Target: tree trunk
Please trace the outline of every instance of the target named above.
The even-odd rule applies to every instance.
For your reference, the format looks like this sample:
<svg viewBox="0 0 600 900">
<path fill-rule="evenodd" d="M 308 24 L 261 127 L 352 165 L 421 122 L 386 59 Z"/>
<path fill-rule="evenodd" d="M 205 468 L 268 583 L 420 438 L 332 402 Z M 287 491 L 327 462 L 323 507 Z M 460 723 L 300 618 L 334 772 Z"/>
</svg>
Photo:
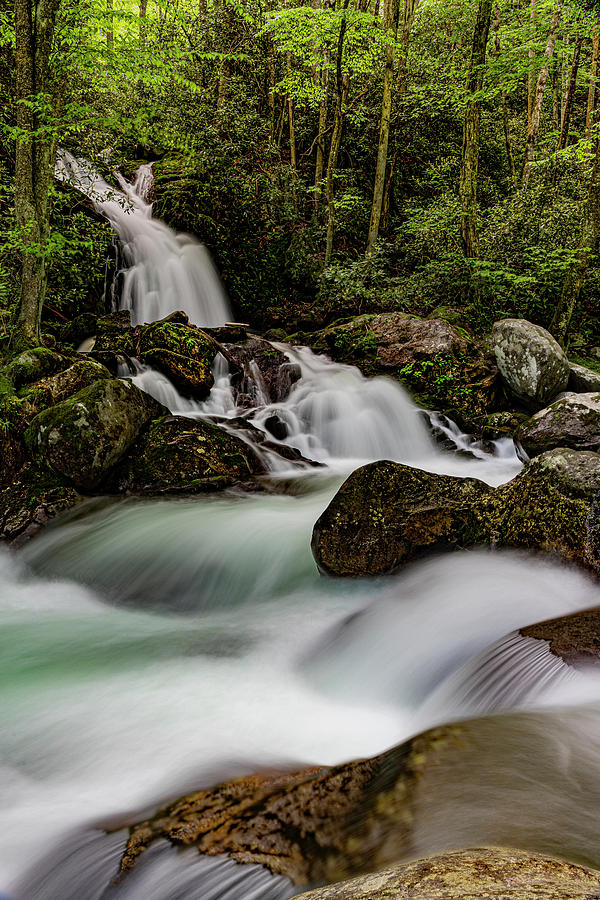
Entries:
<svg viewBox="0 0 600 900">
<path fill-rule="evenodd" d="M 140 0 L 139 7 L 139 42 L 142 47 L 145 43 L 146 37 L 146 26 L 147 8 L 147 4 L 148 0 Z"/>
<path fill-rule="evenodd" d="M 594 162 L 579 245 L 579 258 L 577 263 L 570 269 L 563 286 L 561 297 L 557 306 L 550 326 L 550 330 L 560 344 L 564 345 L 569 329 L 570 324 L 585 278 L 592 257 L 595 253 L 600 233 L 600 136 L 596 132 L 594 152 Z"/>
<path fill-rule="evenodd" d="M 560 134 L 557 147 L 559 151 L 567 147 L 568 142 L 570 119 L 574 100 L 579 66 L 583 41 L 583 37 L 578 37 L 575 43 L 572 64 L 569 81 L 565 102 Z"/>
<path fill-rule="evenodd" d="M 394 75 L 394 46 L 386 46 L 386 54 L 378 152 L 376 166 L 373 197 L 366 251 L 368 255 L 372 253 L 379 234 L 379 229 L 384 191 L 387 161 Z M 399 0 L 386 0 L 385 17 L 385 28 L 395 41 L 397 36 L 399 13 Z"/>
<path fill-rule="evenodd" d="M 591 130 L 594 113 L 596 106 L 597 88 L 596 83 L 598 72 L 598 63 L 600 52 L 600 31 L 593 36 L 593 54 L 588 95 L 586 121 L 586 138 L 589 139 L 591 135 Z"/>
<path fill-rule="evenodd" d="M 110 51 L 114 49 L 114 36 L 113 23 L 114 5 L 113 0 L 106 0 L 107 12 L 108 25 L 106 39 L 107 37 L 107 45 Z"/>
<path fill-rule="evenodd" d="M 533 68 L 535 56 L 535 50 L 533 44 L 535 37 L 535 24 L 537 16 L 537 0 L 531 0 L 530 11 L 531 28 L 530 45 L 528 51 L 529 64 L 527 82 L 528 104 L 528 129 L 530 128 L 533 108 L 533 93 L 534 75 Z"/>
<path fill-rule="evenodd" d="M 548 36 L 545 52 L 545 62 L 538 77 L 532 111 L 531 121 L 528 130 L 522 170 L 522 185 L 526 185 L 529 174 L 529 167 L 533 159 L 536 141 L 540 125 L 542 108 L 551 60 L 553 55 L 556 41 L 556 33 L 560 22 L 564 0 L 557 0 Z"/>
<path fill-rule="evenodd" d="M 15 189 L 15 212 L 23 249 L 20 293 L 13 317 L 14 328 L 13 345 L 16 350 L 40 345 L 40 323 L 46 285 L 45 260 L 49 227 L 49 190 L 53 164 L 54 141 L 51 136 L 52 113 L 37 112 L 45 106 L 55 110 L 58 99 L 49 66 L 59 0 L 15 0 L 16 77 L 18 138 L 16 148 Z"/>
<path fill-rule="evenodd" d="M 336 101 L 333 126 L 328 159 L 326 178 L 326 199 L 328 210 L 328 220 L 326 240 L 325 260 L 324 265 L 328 266 L 331 258 L 335 228 L 335 208 L 333 176 L 337 163 L 341 141 L 345 108 L 349 90 L 349 76 L 342 73 L 342 62 L 346 28 L 346 20 L 345 13 L 348 8 L 349 0 L 343 0 L 343 8 L 344 15 L 341 22 L 336 55 Z"/>
<path fill-rule="evenodd" d="M 410 36 L 417 9 L 418 0 L 404 0 L 404 18 L 402 28 L 402 33 L 401 46 L 398 63 L 398 68 L 397 89 L 398 95 L 401 99 L 406 95 L 407 85 L 408 52 L 409 46 Z"/>
<path fill-rule="evenodd" d="M 325 50 L 323 58 L 320 76 L 320 85 L 322 93 L 319 109 L 318 132 L 317 137 L 314 188 L 314 202 L 317 209 L 320 205 L 322 197 L 322 186 L 325 158 L 325 137 L 327 126 L 327 119 L 329 104 L 330 81 L 329 74 L 329 53 Z M 328 11 L 333 8 L 332 0 L 323 0 L 322 8 L 324 12 Z"/>
<path fill-rule="evenodd" d="M 463 140 L 459 191 L 461 203 L 461 235 L 463 251 L 467 258 L 478 258 L 477 211 L 477 190 L 481 113 L 481 93 L 483 85 L 486 50 L 494 0 L 480 0 L 477 15 L 466 87 L 467 96 L 463 132 Z"/>
<path fill-rule="evenodd" d="M 508 165 L 512 185 L 515 192 L 518 190 L 516 171 L 510 133 L 510 126 L 508 104 L 506 90 L 501 90 L 501 102 L 503 118 L 503 125 Z M 500 30 L 500 7 L 498 2 L 495 3 L 495 51 L 498 58 L 501 53 Z"/>
<path fill-rule="evenodd" d="M 292 170 L 292 197 L 294 210 L 297 210 L 296 182 L 297 172 L 297 158 L 294 113 L 294 102 L 292 97 L 288 94 L 289 137 L 290 149 L 290 162 Z M 288 76 L 291 76 L 291 53 L 287 53 L 287 64 Z"/>
</svg>

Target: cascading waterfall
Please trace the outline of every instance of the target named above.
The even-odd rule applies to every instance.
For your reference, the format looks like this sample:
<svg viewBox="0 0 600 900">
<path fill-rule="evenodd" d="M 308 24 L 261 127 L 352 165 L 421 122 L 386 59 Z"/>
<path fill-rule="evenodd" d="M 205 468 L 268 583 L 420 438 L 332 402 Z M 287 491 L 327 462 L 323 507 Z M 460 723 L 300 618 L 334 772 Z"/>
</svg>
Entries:
<svg viewBox="0 0 600 900">
<path fill-rule="evenodd" d="M 122 273 L 123 282 L 119 294 L 120 308 L 130 310 L 132 324 L 156 321 L 177 310 L 183 310 L 194 324 L 208 327 L 221 325 L 231 317 L 229 305 L 218 275 L 206 247 L 189 235 L 177 234 L 162 222 L 152 217 L 152 206 L 147 200 L 151 183 L 151 170 L 149 166 L 142 166 L 133 185 L 128 184 L 121 176 L 117 175 L 121 190 L 109 185 L 87 161 L 76 158 L 66 150 L 59 153 L 55 171 L 56 177 L 68 183 L 91 199 L 96 209 L 107 218 L 119 237 L 122 247 L 124 266 Z"/>
<path fill-rule="evenodd" d="M 385 579 L 346 581 L 319 577 L 310 550 L 310 530 L 346 474 L 357 465 L 383 458 L 498 485 L 514 476 L 522 465 L 511 441 L 476 446 L 444 419 L 436 423 L 465 455 L 444 452 L 431 440 L 424 417 L 400 386 L 387 378 L 366 379 L 356 370 L 299 348 L 278 345 L 302 371 L 285 402 L 270 403 L 256 373 L 255 408 L 238 410 L 225 358 L 216 356 L 214 390 L 202 404 L 183 397 L 165 377 L 133 360 L 120 371 L 177 414 L 211 419 L 235 429 L 241 416 L 266 434 L 266 420 L 276 415 L 288 432 L 280 442 L 323 464 L 293 471 L 296 494 L 91 501 L 49 527 L 17 557 L 0 551 L 0 684 L 4 727 L 0 731 L 0 886 L 18 900 L 285 900 L 299 892 L 287 879 L 271 877 L 265 870 L 156 844 L 127 877 L 112 883 L 127 834 L 122 825 L 191 790 L 259 769 L 335 763 L 381 751 L 440 721 L 495 714 L 472 720 L 464 755 L 437 769 L 414 810 L 412 855 L 488 842 L 540 849 L 600 865 L 597 836 L 600 819 L 600 680 L 595 672 L 576 672 L 551 654 L 545 642 L 521 637 L 521 626 L 598 604 L 598 585 L 580 572 L 523 554 L 478 551 L 423 561 Z M 220 285 L 201 246 L 150 217 L 151 167 L 142 167 L 134 184 L 112 188 L 87 164 L 63 152 L 57 173 L 91 197 L 119 234 L 126 262 L 122 297 L 135 322 L 150 321 L 182 307 L 197 324 L 219 324 L 229 316 Z"/>
</svg>

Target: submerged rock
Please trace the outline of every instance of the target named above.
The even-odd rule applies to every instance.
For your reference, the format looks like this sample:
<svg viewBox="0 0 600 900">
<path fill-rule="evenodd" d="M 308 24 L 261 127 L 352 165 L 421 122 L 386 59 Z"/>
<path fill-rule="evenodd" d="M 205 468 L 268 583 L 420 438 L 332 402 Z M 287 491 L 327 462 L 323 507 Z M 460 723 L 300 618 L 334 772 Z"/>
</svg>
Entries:
<svg viewBox="0 0 600 900">
<path fill-rule="evenodd" d="M 559 447 L 567 447 L 579 450 L 600 449 L 600 394 L 589 393 L 587 394 L 573 394 L 556 401 L 546 408 L 538 412 L 520 426 L 515 435 L 529 456 L 535 456 L 545 451 Z"/>
<path fill-rule="evenodd" d="M 137 354 L 143 363 L 157 369 L 167 376 L 177 388 L 187 395 L 202 401 L 207 397 L 214 383 L 212 367 L 218 348 L 213 339 L 198 328 L 173 320 L 156 322 L 150 325 L 140 327 Z"/>
<path fill-rule="evenodd" d="M 73 397 L 44 411 L 34 418 L 25 434 L 26 445 L 33 459 L 41 466 L 63 476 L 80 490 L 92 490 L 98 487 L 106 473 L 121 457 L 134 441 L 143 425 L 150 419 L 165 414 L 165 408 L 130 382 L 117 379 L 108 379 L 98 381 L 80 391 Z"/>
<path fill-rule="evenodd" d="M 383 461 L 361 467 L 348 478 L 314 526 L 312 541 L 313 554 L 321 570 L 343 576 L 379 575 L 392 571 L 423 554 L 486 541 L 486 531 L 478 514 L 474 513 L 476 502 L 487 496 L 491 489 L 478 480 L 436 475 L 393 462 Z"/>
<path fill-rule="evenodd" d="M 569 363 L 564 351 L 547 330 L 524 319 L 506 319 L 495 323 L 492 332 L 492 342 L 499 370 L 511 391 L 522 401 L 539 406 L 543 406 L 550 402 L 557 394 L 566 389 L 569 379 Z"/>
<path fill-rule="evenodd" d="M 316 524 L 313 532 L 312 549 L 319 568 L 331 574 L 354 577 L 384 574 L 425 553 L 478 545 L 503 546 L 528 549 L 551 553 L 600 573 L 600 455 L 589 451 L 576 451 L 566 448 L 545 452 L 528 463 L 514 480 L 494 490 L 475 480 L 438 476 L 392 462 L 373 463 L 355 471 L 340 489 Z"/>
<path fill-rule="evenodd" d="M 395 866 L 381 871 L 299 895 L 297 900 L 467 900 L 488 900 L 493 897 L 497 900 L 587 900 L 600 896 L 600 871 L 582 867 L 554 858 L 517 850 L 493 847 L 453 851 Z"/>
<path fill-rule="evenodd" d="M 108 483 L 112 489 L 144 493 L 185 492 L 201 492 L 217 490 L 245 481 L 264 470 L 250 447 L 244 442 L 216 425 L 179 416 L 166 416 L 150 423 L 112 474 Z"/>
</svg>

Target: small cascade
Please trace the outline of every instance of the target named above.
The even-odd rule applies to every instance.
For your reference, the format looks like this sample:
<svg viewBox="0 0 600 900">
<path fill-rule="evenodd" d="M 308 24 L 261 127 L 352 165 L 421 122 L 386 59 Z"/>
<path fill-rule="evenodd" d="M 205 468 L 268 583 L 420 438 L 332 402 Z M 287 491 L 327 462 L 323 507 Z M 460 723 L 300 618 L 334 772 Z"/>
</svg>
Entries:
<svg viewBox="0 0 600 900">
<path fill-rule="evenodd" d="M 67 151 L 60 150 L 54 172 L 57 178 L 68 183 L 92 200 L 96 209 L 106 217 L 118 235 L 121 243 L 123 268 L 117 275 L 119 282 L 117 294 L 119 308 L 130 310 L 133 324 L 156 321 L 177 310 L 184 310 L 192 323 L 209 327 L 221 325 L 231 317 L 229 304 L 207 248 L 189 235 L 177 234 L 164 223 L 152 217 L 152 207 L 147 199 L 152 188 L 152 174 L 150 165 L 141 166 L 133 185 L 127 183 L 121 176 L 117 176 L 121 190 L 109 185 L 87 161 L 76 158 Z"/>
</svg>

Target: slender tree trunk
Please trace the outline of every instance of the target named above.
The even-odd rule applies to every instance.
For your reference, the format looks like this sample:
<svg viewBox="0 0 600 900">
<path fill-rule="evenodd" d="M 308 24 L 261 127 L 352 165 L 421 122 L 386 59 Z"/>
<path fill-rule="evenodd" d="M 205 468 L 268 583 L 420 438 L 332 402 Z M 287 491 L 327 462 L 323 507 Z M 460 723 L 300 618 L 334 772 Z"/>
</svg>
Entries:
<svg viewBox="0 0 600 900">
<path fill-rule="evenodd" d="M 387 162 L 394 76 L 394 46 L 386 46 L 386 54 L 378 152 L 376 166 L 373 197 L 366 251 L 368 255 L 372 253 L 379 234 L 379 229 L 384 191 Z M 399 13 L 399 0 L 386 0 L 385 19 L 385 28 L 395 41 L 397 36 Z"/>
<path fill-rule="evenodd" d="M 14 327 L 13 344 L 15 350 L 40 345 L 40 323 L 46 285 L 45 258 L 49 228 L 49 192 L 53 161 L 54 140 L 48 136 L 48 114 L 35 111 L 47 104 L 56 107 L 55 85 L 51 76 L 50 59 L 59 0 L 15 0 L 16 77 L 18 134 L 16 150 L 15 189 L 15 212 L 23 246 L 22 267 L 20 293 L 13 320 Z"/>
<path fill-rule="evenodd" d="M 461 203 L 461 235 L 463 251 L 467 258 L 478 258 L 477 209 L 477 191 L 481 114 L 481 93 L 483 85 L 486 50 L 491 21 L 494 0 L 480 0 L 477 15 L 466 87 L 467 97 L 463 130 L 463 140 L 459 191 Z"/>
<path fill-rule="evenodd" d="M 418 0 L 404 0 L 404 17 L 402 27 L 401 47 L 398 62 L 397 93 L 401 99 L 405 97 L 407 89 L 408 52 L 411 32 L 415 17 L 418 4 Z"/>
<path fill-rule="evenodd" d="M 329 65 L 330 59 L 328 51 L 324 52 L 320 75 L 320 86 L 322 93 L 319 109 L 318 132 L 317 137 L 314 188 L 314 202 L 317 210 L 321 203 L 322 197 L 322 185 L 325 160 L 325 138 L 329 105 L 330 82 L 329 71 Z M 331 0 L 323 0 L 323 12 L 333 9 Z"/>
<path fill-rule="evenodd" d="M 507 158 L 510 176 L 514 191 L 518 190 L 517 178 L 513 151 L 510 132 L 510 125 L 507 94 L 504 88 L 501 92 L 501 102 L 503 118 L 503 125 Z M 495 51 L 498 58 L 501 53 L 500 30 L 500 24 L 501 16 L 499 3 L 495 2 L 494 26 L 495 34 Z"/>
<path fill-rule="evenodd" d="M 533 89 L 534 81 L 534 73 L 533 69 L 534 65 L 535 53 L 534 43 L 535 38 L 537 11 L 537 0 L 531 0 L 530 9 L 531 31 L 529 51 L 528 49 L 529 67 L 527 81 L 528 105 L 528 130 L 531 126 L 531 122 L 533 106 L 534 93 Z"/>
<path fill-rule="evenodd" d="M 532 111 L 531 121 L 529 126 L 522 168 L 522 184 L 526 185 L 529 174 L 529 167 L 533 159 L 536 142 L 541 120 L 541 115 L 545 91 L 551 62 L 556 42 L 556 34 L 561 18 L 564 0 L 557 0 L 549 32 L 544 56 L 545 62 L 538 76 Z"/>
<path fill-rule="evenodd" d="M 328 218 L 324 266 L 328 266 L 332 255 L 335 226 L 335 208 L 333 176 L 337 163 L 341 141 L 345 108 L 349 90 L 349 76 L 342 71 L 342 63 L 346 29 L 346 19 L 345 14 L 349 5 L 349 0 L 343 0 L 342 9 L 344 13 L 341 22 L 336 55 L 336 100 L 332 133 L 329 152 L 326 177 L 326 199 L 328 210 Z"/>
<path fill-rule="evenodd" d="M 294 104 L 292 96 L 288 95 L 289 138 L 290 148 L 290 162 L 292 170 L 292 194 L 294 211 L 297 209 L 296 180 L 297 176 L 297 156 L 295 130 L 294 109 Z M 287 64 L 288 76 L 291 75 L 291 53 L 287 53 Z"/>
<path fill-rule="evenodd" d="M 106 0 L 107 12 L 108 23 L 107 34 L 107 45 L 110 51 L 114 49 L 114 37 L 113 22 L 114 4 L 113 0 Z"/>
<path fill-rule="evenodd" d="M 583 41 L 583 37 L 578 37 L 575 43 L 572 64 L 569 81 L 565 102 L 560 134 L 558 142 L 557 149 L 561 150 L 567 147 L 568 143 L 569 129 L 571 114 L 576 90 L 577 78 Z"/>
<path fill-rule="evenodd" d="M 551 83 L 552 89 L 552 118 L 554 130 L 558 132 L 561 126 L 561 108 L 560 85 L 558 67 L 555 59 L 552 69 L 552 79 Z"/>
<path fill-rule="evenodd" d="M 595 253 L 600 235 L 600 137 L 596 131 L 594 145 L 594 161 L 581 234 L 579 244 L 579 258 L 577 263 L 570 269 L 563 286 L 561 297 L 555 310 L 550 331 L 563 346 L 568 334 L 571 319 L 574 311 L 592 258 Z"/>
<path fill-rule="evenodd" d="M 139 42 L 140 46 L 144 46 L 146 39 L 146 34 L 147 4 L 148 0 L 140 0 L 139 5 Z"/>
<path fill-rule="evenodd" d="M 596 83 L 598 74 L 598 62 L 600 54 L 600 31 L 593 36 L 593 49 L 592 66 L 590 76 L 590 82 L 588 94 L 586 121 L 586 138 L 590 139 L 593 118 L 596 107 L 597 87 Z"/>
</svg>

